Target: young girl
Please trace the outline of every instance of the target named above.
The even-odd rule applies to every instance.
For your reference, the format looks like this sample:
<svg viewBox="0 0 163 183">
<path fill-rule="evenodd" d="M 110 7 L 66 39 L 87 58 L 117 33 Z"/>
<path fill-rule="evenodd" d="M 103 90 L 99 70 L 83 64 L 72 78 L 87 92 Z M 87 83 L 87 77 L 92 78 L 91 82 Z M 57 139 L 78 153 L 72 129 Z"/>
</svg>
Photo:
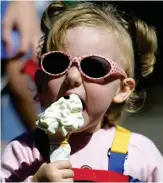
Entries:
<svg viewBox="0 0 163 183">
<path fill-rule="evenodd" d="M 40 100 L 44 108 L 48 107 L 55 101 L 64 96 L 75 94 L 79 96 L 84 104 L 83 114 L 84 120 L 84 126 L 79 130 L 71 134 L 69 141 L 72 149 L 71 153 L 70 160 L 58 161 L 49 164 L 49 147 L 47 137 L 43 131 L 37 130 L 31 134 L 24 135 L 10 142 L 3 153 L 2 162 L 2 181 L 58 182 L 71 181 L 113 181 L 163 181 L 163 158 L 158 150 L 152 141 L 142 135 L 133 133 L 115 124 L 120 118 L 124 107 L 131 111 L 135 111 L 141 108 L 145 95 L 141 94 L 142 86 L 141 79 L 150 74 L 153 70 L 153 66 L 155 62 L 155 54 L 157 47 L 157 42 L 155 30 L 140 20 L 135 18 L 129 23 L 124 20 L 115 10 L 111 5 L 98 6 L 88 2 L 75 4 L 70 7 L 63 3 L 55 2 L 46 9 L 42 18 L 41 28 L 44 33 L 42 41 L 39 60 L 41 69 L 37 71 L 35 77 L 38 89 Z"/>
</svg>

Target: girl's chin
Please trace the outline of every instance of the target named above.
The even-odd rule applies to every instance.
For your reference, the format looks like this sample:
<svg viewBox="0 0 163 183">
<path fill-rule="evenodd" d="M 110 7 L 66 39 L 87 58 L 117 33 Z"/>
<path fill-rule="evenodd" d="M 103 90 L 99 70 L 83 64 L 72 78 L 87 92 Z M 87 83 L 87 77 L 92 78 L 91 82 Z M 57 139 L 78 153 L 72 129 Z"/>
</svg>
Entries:
<svg viewBox="0 0 163 183">
<path fill-rule="evenodd" d="M 72 134 L 78 134 L 83 133 L 81 134 L 85 133 L 89 133 L 89 126 L 91 126 L 86 123 L 83 123 L 85 124 L 81 127 L 79 127 L 81 128 L 77 130 L 73 130 L 69 133 Z"/>
<path fill-rule="evenodd" d="M 80 129 L 72 131 L 71 133 L 76 134 L 86 134 L 95 133 L 93 132 L 97 131 L 97 129 L 98 123 L 97 125 L 95 124 L 92 125 L 92 123 L 86 122 L 84 124 Z"/>
</svg>

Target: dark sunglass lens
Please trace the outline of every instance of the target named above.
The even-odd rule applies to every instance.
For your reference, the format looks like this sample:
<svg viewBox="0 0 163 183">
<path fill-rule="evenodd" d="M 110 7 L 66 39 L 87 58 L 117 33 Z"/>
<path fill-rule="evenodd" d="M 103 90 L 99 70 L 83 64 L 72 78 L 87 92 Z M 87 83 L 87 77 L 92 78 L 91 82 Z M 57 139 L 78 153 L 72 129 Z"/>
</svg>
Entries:
<svg viewBox="0 0 163 183">
<path fill-rule="evenodd" d="M 55 74 L 59 74 L 66 70 L 69 65 L 69 60 L 68 56 L 65 55 L 61 53 L 57 52 L 56 53 L 52 53 L 44 57 L 43 62 L 42 62 L 44 70 L 48 72 L 48 73 Z"/>
<path fill-rule="evenodd" d="M 95 56 L 92 56 L 84 58 L 81 62 L 81 68 L 84 73 L 88 76 L 94 78 L 98 78 L 103 77 L 108 74 L 111 68 L 111 67 L 108 61 L 103 58 Z"/>
</svg>

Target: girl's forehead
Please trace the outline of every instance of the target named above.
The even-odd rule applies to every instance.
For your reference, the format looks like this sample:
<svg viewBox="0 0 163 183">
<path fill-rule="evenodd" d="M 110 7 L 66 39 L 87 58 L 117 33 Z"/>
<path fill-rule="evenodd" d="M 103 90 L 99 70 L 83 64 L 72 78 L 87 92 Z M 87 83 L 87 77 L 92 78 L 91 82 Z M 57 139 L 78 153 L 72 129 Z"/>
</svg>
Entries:
<svg viewBox="0 0 163 183">
<path fill-rule="evenodd" d="M 106 57 L 119 63 L 120 65 L 121 52 L 119 47 L 117 43 L 117 40 L 115 36 L 112 31 L 110 31 L 106 28 L 102 26 L 97 27 L 79 26 L 80 27 L 75 27 L 67 30 L 67 31 L 64 43 L 64 51 L 73 56 L 80 56 L 93 54 L 97 54 Z"/>
</svg>

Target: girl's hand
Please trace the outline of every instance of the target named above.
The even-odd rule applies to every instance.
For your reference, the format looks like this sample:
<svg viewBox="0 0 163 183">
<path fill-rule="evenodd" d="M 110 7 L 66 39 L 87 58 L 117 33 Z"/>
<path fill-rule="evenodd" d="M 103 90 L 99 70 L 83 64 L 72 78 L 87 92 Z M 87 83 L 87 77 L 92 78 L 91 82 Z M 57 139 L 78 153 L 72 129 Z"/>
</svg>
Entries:
<svg viewBox="0 0 163 183">
<path fill-rule="evenodd" d="M 34 182 L 73 182 L 73 180 L 74 174 L 72 170 L 72 166 L 70 162 L 71 161 L 65 160 L 61 160 L 63 161 L 57 161 L 52 163 L 46 164 L 48 163 L 43 163 L 40 167 L 39 169 L 32 178 L 31 181 Z"/>
</svg>

